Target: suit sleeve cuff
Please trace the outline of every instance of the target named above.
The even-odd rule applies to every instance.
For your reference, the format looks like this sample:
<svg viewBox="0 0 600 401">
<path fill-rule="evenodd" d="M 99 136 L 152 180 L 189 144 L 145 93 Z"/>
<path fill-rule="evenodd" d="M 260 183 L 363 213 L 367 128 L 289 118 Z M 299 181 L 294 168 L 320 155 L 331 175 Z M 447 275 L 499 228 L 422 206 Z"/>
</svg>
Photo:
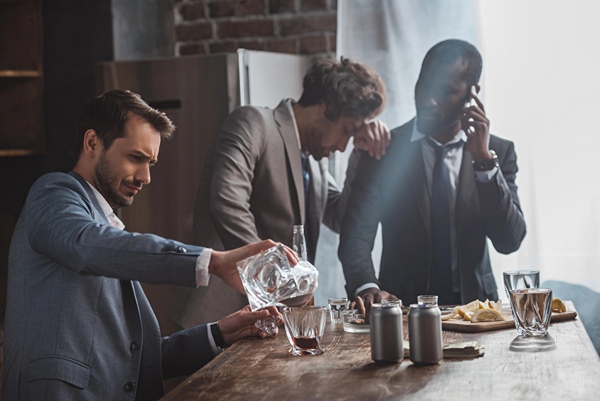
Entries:
<svg viewBox="0 0 600 401">
<path fill-rule="evenodd" d="M 487 183 L 491 182 L 498 171 L 498 167 L 494 167 L 492 170 L 486 171 L 475 171 L 475 180 L 478 182 L 483 183 Z"/>
<path fill-rule="evenodd" d="M 209 277 L 210 277 L 208 269 L 209 264 L 212 252 L 212 249 L 208 248 L 204 248 L 204 249 L 199 256 L 196 261 L 196 286 L 207 286 L 209 282 Z M 209 333 L 209 340 L 211 337 Z"/>
<path fill-rule="evenodd" d="M 380 290 L 379 286 L 377 284 L 373 283 L 366 283 L 357 288 L 354 295 L 355 297 L 362 291 L 371 288 L 375 288 L 379 290 Z"/>
<path fill-rule="evenodd" d="M 218 323 L 214 322 L 207 325 L 207 333 L 210 346 L 215 356 L 223 352 L 223 349 L 217 346 L 213 336 L 212 333 L 211 327 L 214 323 L 215 326 Z"/>
</svg>

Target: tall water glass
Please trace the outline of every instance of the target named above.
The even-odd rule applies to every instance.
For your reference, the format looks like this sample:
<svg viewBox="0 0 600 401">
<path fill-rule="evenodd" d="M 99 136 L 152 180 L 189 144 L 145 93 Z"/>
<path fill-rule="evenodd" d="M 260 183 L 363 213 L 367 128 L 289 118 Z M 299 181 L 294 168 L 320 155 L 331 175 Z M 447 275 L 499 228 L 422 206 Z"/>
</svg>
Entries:
<svg viewBox="0 0 600 401">
<path fill-rule="evenodd" d="M 512 270 L 503 272 L 504 284 L 507 297 L 510 299 L 510 291 L 513 290 L 519 289 L 538 288 L 540 279 L 539 278 L 539 270 Z"/>
</svg>

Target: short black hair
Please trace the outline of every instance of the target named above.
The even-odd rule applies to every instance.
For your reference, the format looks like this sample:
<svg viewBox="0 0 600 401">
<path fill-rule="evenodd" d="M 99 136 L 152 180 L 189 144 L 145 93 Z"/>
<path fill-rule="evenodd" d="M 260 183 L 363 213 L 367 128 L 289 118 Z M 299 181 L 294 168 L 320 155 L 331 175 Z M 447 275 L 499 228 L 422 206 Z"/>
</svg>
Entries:
<svg viewBox="0 0 600 401">
<path fill-rule="evenodd" d="M 422 70 L 426 68 L 429 64 L 433 62 L 441 64 L 451 64 L 461 60 L 467 64 L 465 72 L 465 80 L 469 86 L 478 84 L 482 70 L 482 59 L 481 55 L 475 46 L 463 40 L 455 39 L 449 39 L 438 43 L 431 48 L 427 53 L 422 64 Z"/>
</svg>

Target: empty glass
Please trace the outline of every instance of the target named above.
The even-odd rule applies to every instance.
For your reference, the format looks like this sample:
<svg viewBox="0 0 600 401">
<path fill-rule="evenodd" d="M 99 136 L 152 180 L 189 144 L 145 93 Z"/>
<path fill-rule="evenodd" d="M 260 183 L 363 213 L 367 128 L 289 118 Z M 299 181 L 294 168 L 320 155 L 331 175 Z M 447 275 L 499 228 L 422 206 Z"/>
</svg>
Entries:
<svg viewBox="0 0 600 401">
<path fill-rule="evenodd" d="M 510 291 L 513 290 L 520 289 L 535 288 L 539 287 L 539 270 L 513 270 L 509 271 L 505 271 L 503 274 L 505 290 L 508 298 L 510 298 Z"/>
<path fill-rule="evenodd" d="M 310 306 L 305 308 L 289 307 L 284 307 L 283 312 L 286 334 L 291 346 L 290 353 L 295 356 L 306 355 L 319 355 L 325 353 L 320 346 L 321 339 L 324 333 L 326 322 L 327 307 L 323 306 Z"/>
<path fill-rule="evenodd" d="M 337 298 L 328 298 L 328 302 L 330 310 L 331 323 L 334 324 L 342 323 L 342 312 L 348 308 L 348 299 L 343 297 Z"/>
</svg>

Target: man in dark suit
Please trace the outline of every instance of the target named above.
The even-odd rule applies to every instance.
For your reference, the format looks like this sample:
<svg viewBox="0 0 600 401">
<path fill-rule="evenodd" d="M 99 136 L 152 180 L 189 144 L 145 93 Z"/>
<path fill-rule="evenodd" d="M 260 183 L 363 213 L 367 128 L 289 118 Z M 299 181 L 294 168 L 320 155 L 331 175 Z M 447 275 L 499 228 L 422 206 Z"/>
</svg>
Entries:
<svg viewBox="0 0 600 401">
<path fill-rule="evenodd" d="M 154 400 L 163 396 L 162 379 L 190 374 L 208 362 L 225 346 L 244 336 L 266 335 L 252 326 L 256 320 L 278 312 L 274 309 L 252 312 L 248 309 L 239 311 L 212 324 L 199 326 L 161 338 L 157 320 L 139 282 L 176 284 L 194 287 L 207 284 L 209 274 L 214 274 L 238 290 L 243 290 L 235 262 L 276 244 L 270 240 L 226 252 L 188 245 L 149 234 L 125 232 L 114 210 L 131 204 L 136 193 L 150 182 L 150 167 L 156 163 L 161 140 L 171 136 L 174 127 L 166 115 L 151 108 L 137 95 L 127 91 L 114 90 L 93 99 L 82 109 L 78 124 L 77 141 L 79 158 L 72 172 L 47 174 L 36 181 L 29 194 L 14 232 L 9 255 L 8 290 L 5 323 L 3 387 L 3 400 Z M 286 249 L 291 262 L 297 261 L 291 250 Z"/>
<path fill-rule="evenodd" d="M 385 101 L 385 87 L 379 76 L 368 66 L 342 58 L 341 61 L 326 59 L 319 60 L 306 73 L 303 83 L 303 94 L 297 102 L 291 99 L 283 100 L 275 109 L 247 106 L 236 109 L 225 121 L 216 139 L 203 171 L 197 197 L 194 218 L 193 243 L 206 244 L 216 249 L 231 249 L 266 237 L 292 246 L 293 225 L 305 225 L 305 230 L 309 261 L 314 261 L 321 222 L 338 233 L 348 192 L 341 192 L 335 180 L 329 172 L 327 156 L 337 150 L 344 151 L 350 138 L 354 136 L 354 146 L 377 158 L 385 153 L 390 133 L 386 126 L 379 121 L 369 121 L 382 111 Z M 179 290 L 171 309 L 173 320 L 184 328 L 216 319 L 242 307 L 248 301 L 216 280 L 211 280 L 209 287 Z M 199 308 L 200 303 L 211 308 Z"/>
<path fill-rule="evenodd" d="M 415 90 L 416 118 L 392 131 L 392 141 L 385 158 L 380 161 L 361 156 L 341 230 L 339 256 L 342 263 L 349 297 L 361 296 L 371 303 L 398 296 L 406 304 L 414 303 L 419 294 L 438 294 L 440 304 L 464 303 L 477 299 L 497 299 L 498 295 L 488 254 L 487 241 L 488 237 L 498 252 L 508 254 L 518 249 L 526 233 L 525 223 L 519 202 L 515 180 L 517 165 L 513 142 L 489 134 L 489 123 L 482 103 L 477 96 L 482 65 L 481 56 L 475 47 L 461 40 L 447 40 L 437 44 L 426 54 Z M 371 252 L 378 224 L 382 226 L 383 248 L 379 277 L 374 273 Z"/>
</svg>

